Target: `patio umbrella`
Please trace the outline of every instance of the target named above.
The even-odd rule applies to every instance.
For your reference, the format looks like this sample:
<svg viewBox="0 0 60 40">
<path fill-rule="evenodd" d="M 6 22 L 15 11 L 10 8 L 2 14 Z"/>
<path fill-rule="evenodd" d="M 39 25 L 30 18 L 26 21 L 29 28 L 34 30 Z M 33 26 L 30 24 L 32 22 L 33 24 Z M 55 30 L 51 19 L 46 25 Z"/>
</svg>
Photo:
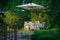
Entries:
<svg viewBox="0 0 60 40">
<path fill-rule="evenodd" d="M 43 9 L 46 9 L 44 6 L 33 3 L 27 3 L 29 4 L 26 4 L 15 6 L 19 8 L 29 9 L 27 10 L 32 10 L 31 13 L 32 16 L 32 13 L 33 9 L 37 9 L 37 12 L 39 8 L 39 10 Z"/>
<path fill-rule="evenodd" d="M 36 8 L 41 9 L 45 9 L 45 7 L 44 6 L 33 3 L 27 3 L 29 4 L 25 4 L 16 6 L 16 7 L 20 7 L 26 9 L 30 9 L 28 10 L 33 9 L 38 9 Z"/>
</svg>

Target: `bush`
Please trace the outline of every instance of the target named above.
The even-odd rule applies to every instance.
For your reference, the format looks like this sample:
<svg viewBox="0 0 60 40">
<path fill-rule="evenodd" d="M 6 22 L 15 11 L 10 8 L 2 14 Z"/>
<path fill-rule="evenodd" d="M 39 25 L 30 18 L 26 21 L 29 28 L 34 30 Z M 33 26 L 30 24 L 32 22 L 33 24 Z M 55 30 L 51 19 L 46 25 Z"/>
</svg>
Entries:
<svg viewBox="0 0 60 40">
<path fill-rule="evenodd" d="M 56 30 L 51 30 L 53 29 L 49 30 L 39 30 L 35 31 L 33 35 L 31 36 L 31 40 L 59 40 L 58 37 L 59 39 L 58 35 L 58 31 Z"/>
</svg>

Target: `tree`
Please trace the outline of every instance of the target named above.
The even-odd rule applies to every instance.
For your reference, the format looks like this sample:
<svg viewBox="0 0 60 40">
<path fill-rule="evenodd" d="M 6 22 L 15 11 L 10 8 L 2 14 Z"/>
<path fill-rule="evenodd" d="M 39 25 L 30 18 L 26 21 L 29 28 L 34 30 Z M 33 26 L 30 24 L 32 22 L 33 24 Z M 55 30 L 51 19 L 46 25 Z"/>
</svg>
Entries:
<svg viewBox="0 0 60 40">
<path fill-rule="evenodd" d="M 38 21 L 38 16 L 34 13 L 32 13 L 31 18 L 32 23 L 33 22 Z"/>
<path fill-rule="evenodd" d="M 6 17 L 5 18 L 4 20 L 6 23 L 11 25 L 16 24 L 20 21 L 19 20 L 18 16 L 16 16 L 14 12 L 12 15 L 12 12 L 5 12 Z"/>
<path fill-rule="evenodd" d="M 9 0 L 0 0 L 0 9 L 7 7 L 6 6 L 9 2 Z"/>
</svg>

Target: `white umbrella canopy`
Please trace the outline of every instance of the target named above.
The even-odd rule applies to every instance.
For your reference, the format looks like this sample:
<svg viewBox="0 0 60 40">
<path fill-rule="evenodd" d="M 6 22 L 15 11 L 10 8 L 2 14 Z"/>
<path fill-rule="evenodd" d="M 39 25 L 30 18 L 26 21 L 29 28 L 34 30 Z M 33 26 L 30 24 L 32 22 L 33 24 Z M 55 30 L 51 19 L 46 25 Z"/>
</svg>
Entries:
<svg viewBox="0 0 60 40">
<path fill-rule="evenodd" d="M 16 6 L 16 7 L 20 7 L 26 9 L 38 9 L 36 8 L 41 9 L 45 9 L 45 7 L 44 6 L 33 3 L 27 3 L 29 4 L 25 4 Z"/>
</svg>

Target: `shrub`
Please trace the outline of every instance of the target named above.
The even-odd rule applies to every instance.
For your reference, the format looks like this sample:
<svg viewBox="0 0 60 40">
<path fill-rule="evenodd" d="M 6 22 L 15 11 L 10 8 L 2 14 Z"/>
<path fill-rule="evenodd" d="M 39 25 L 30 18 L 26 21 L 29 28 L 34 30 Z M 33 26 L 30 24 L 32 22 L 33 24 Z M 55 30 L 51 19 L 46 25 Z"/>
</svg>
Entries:
<svg viewBox="0 0 60 40">
<path fill-rule="evenodd" d="M 49 30 L 39 30 L 35 31 L 33 35 L 31 36 L 31 40 L 59 40 L 58 37 L 59 39 L 58 35 L 58 31 L 56 30 L 51 30 L 53 29 Z"/>
</svg>

